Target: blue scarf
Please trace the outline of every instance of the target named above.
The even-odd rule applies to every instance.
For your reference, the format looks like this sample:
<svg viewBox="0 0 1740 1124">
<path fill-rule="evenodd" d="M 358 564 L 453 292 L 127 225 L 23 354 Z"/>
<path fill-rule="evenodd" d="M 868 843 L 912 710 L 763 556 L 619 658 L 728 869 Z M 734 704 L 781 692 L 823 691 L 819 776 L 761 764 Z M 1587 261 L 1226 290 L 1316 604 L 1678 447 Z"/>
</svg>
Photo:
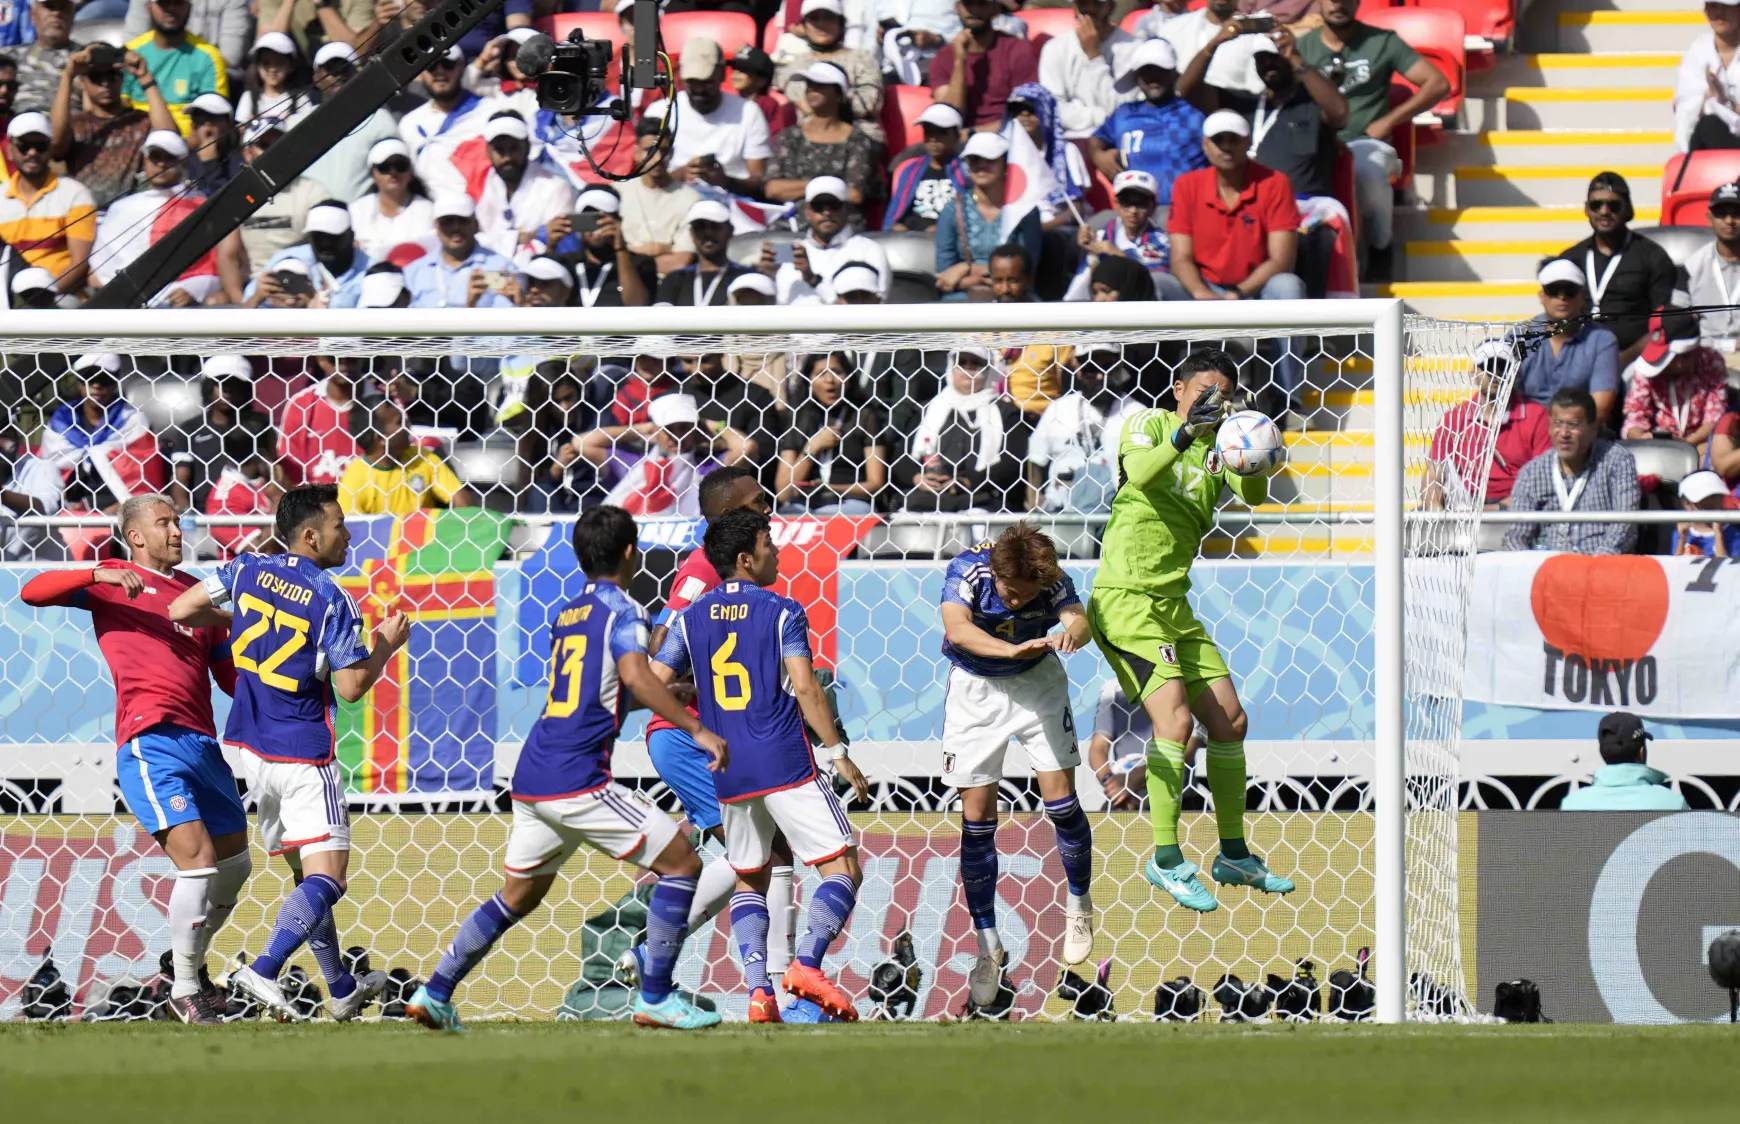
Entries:
<svg viewBox="0 0 1740 1124">
<path fill-rule="evenodd" d="M 1082 187 L 1074 182 L 1067 159 L 1067 140 L 1058 117 L 1055 97 L 1051 91 L 1039 83 L 1026 83 L 1015 88 L 1008 97 L 1008 101 L 1028 104 L 1034 108 L 1041 123 L 1041 134 L 1044 139 L 1043 152 L 1061 191 L 1048 202 L 1061 209 L 1064 198 L 1081 198 Z"/>
</svg>

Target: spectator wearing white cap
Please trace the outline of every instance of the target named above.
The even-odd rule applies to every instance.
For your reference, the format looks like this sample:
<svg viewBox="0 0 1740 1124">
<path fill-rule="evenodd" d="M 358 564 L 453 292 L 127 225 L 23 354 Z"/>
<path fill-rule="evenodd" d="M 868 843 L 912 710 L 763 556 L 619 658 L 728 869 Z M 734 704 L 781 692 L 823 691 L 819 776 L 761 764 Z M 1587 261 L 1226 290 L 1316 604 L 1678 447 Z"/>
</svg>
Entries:
<svg viewBox="0 0 1740 1124">
<path fill-rule="evenodd" d="M 466 195 L 443 195 L 434 199 L 433 212 L 440 245 L 438 253 L 427 255 L 405 267 L 405 282 L 412 295 L 412 307 L 512 307 L 512 301 L 502 292 L 516 272 L 511 260 L 479 243 L 475 203 Z"/>
<path fill-rule="evenodd" d="M 836 303 L 853 305 L 876 304 L 883 303 L 885 296 L 882 277 L 874 266 L 856 261 L 849 261 L 835 272 L 830 283 Z"/>
<path fill-rule="evenodd" d="M 951 106 L 933 103 L 916 118 L 923 132 L 923 143 L 897 157 L 892 167 L 890 195 L 884 211 L 883 230 L 931 231 L 943 209 L 956 193 L 970 191 L 971 186 L 959 157 L 963 141 L 963 123 L 960 113 Z"/>
<path fill-rule="evenodd" d="M 192 0 L 186 28 L 215 47 L 232 74 L 239 71 L 246 61 L 245 55 L 254 30 L 254 18 L 249 0 Z M 130 38 L 152 30 L 152 22 L 148 0 L 132 0 L 127 5 L 122 32 Z M 81 22 L 93 18 L 84 10 L 97 5 L 87 4 L 80 8 Z"/>
<path fill-rule="evenodd" d="M 239 171 L 242 165 L 240 135 L 235 122 L 233 108 L 227 99 L 215 93 L 207 93 L 189 103 L 187 111 L 191 126 L 189 137 L 190 154 L 184 166 L 184 173 L 208 196 L 227 184 Z"/>
<path fill-rule="evenodd" d="M 274 254 L 303 240 L 307 215 L 313 206 L 331 198 L 327 188 L 307 175 L 300 175 L 282 188 L 242 223 L 238 230 L 220 244 L 220 262 L 227 256 L 244 272 L 244 281 L 257 277 Z M 286 128 L 281 119 L 257 116 L 242 128 L 243 157 L 249 162 L 256 159 L 282 138 Z M 235 300 L 241 300 L 239 285 Z"/>
<path fill-rule="evenodd" d="M 892 277 L 886 254 L 878 243 L 854 231 L 847 219 L 847 185 L 837 177 L 821 176 L 808 181 L 802 210 L 807 233 L 784 253 L 771 242 L 763 242 L 759 268 L 774 278 L 781 304 L 836 302 L 830 279 L 846 264 L 855 261 L 874 267 L 880 279 L 879 291 L 885 296 Z"/>
<path fill-rule="evenodd" d="M 723 91 L 724 67 L 721 49 L 714 41 L 695 37 L 684 45 L 678 71 L 683 88 L 677 94 L 675 135 L 670 158 L 674 172 L 689 183 L 701 182 L 740 195 L 759 198 L 772 152 L 767 119 L 753 102 Z M 662 99 L 647 107 L 644 115 L 658 120 L 664 116 L 665 104 Z"/>
<path fill-rule="evenodd" d="M 401 138 L 391 137 L 376 142 L 366 155 L 372 186 L 348 206 L 358 249 L 376 261 L 390 257 L 403 264 L 435 249 L 433 204 L 427 190 L 413 170 L 411 151 Z"/>
<path fill-rule="evenodd" d="M 422 105 L 405 113 L 399 123 L 399 135 L 410 150 L 414 160 L 419 158 L 425 145 L 438 138 L 450 152 L 452 146 L 481 134 L 489 118 L 489 110 L 484 100 L 464 87 L 465 55 L 456 45 L 436 59 L 418 79 L 429 98 Z"/>
<path fill-rule="evenodd" d="M 1016 219 L 1005 221 L 1009 141 L 1001 134 L 985 132 L 972 135 L 960 154 L 971 183 L 971 192 L 959 192 L 946 205 L 935 226 L 937 286 L 947 299 L 991 299 L 988 293 L 991 254 L 1007 242 L 1021 246 L 1031 262 L 1039 261 L 1043 235 L 1042 224 L 1052 216 L 1046 205 L 1028 209 Z"/>
<path fill-rule="evenodd" d="M 250 47 L 240 95 L 236 100 L 236 119 L 240 126 L 262 115 L 281 117 L 288 123 L 294 123 L 313 111 L 319 103 L 310 75 L 302 66 L 302 57 L 290 35 L 279 31 L 263 31 Z"/>
<path fill-rule="evenodd" d="M 1134 387 L 1134 374 L 1123 361 L 1122 346 L 1114 342 L 1097 342 L 1078 347 L 1060 349 L 1059 364 L 1066 389 L 1046 406 L 1028 443 L 1027 461 L 1030 509 L 1051 512 L 1076 511 L 1094 513 L 1109 509 L 1110 498 L 1116 491 L 1118 442 L 1104 439 L 1108 418 L 1118 419 L 1131 408 L 1127 396 Z"/>
<path fill-rule="evenodd" d="M 1175 182 L 1169 224 L 1172 272 L 1194 299 L 1303 299 L 1304 285 L 1293 272 L 1300 216 L 1287 177 L 1249 159 L 1251 128 L 1243 116 L 1226 109 L 1211 114 L 1204 122 L 1200 144 L 1212 167 L 1184 174 Z"/>
<path fill-rule="evenodd" d="M 70 367 L 80 384 L 81 396 L 63 401 L 51 415 L 40 436 L 40 455 L 48 462 L 73 473 L 68 489 L 71 498 L 86 502 L 92 508 L 113 513 L 130 495 L 161 490 L 163 475 L 157 444 L 144 414 L 120 395 L 119 381 L 125 367 L 120 356 L 112 353 L 93 353 L 79 356 Z"/>
<path fill-rule="evenodd" d="M 576 304 L 576 280 L 574 271 L 563 261 L 549 255 L 539 255 L 526 262 L 522 268 L 523 283 L 517 276 L 503 291 L 518 307 L 536 308 L 572 306 Z"/>
<path fill-rule="evenodd" d="M 377 10 L 383 7 L 378 0 L 255 0 L 258 21 L 257 34 L 273 31 L 288 35 L 304 58 L 309 58 L 324 43 L 331 42 L 383 44 L 391 39 L 391 30 L 382 31 L 386 21 L 375 19 Z M 424 5 L 407 5 L 420 17 Z"/>
<path fill-rule="evenodd" d="M 249 360 L 238 354 L 224 354 L 205 358 L 200 369 L 203 410 L 196 417 L 172 424 L 159 435 L 159 446 L 172 465 L 170 494 L 178 510 L 204 510 L 212 487 L 225 470 L 235 471 L 252 462 L 263 462 L 250 467 L 260 476 L 268 475 L 261 471 L 272 458 L 275 439 L 269 416 L 253 406 L 253 371 Z"/>
<path fill-rule="evenodd" d="M 1118 88 L 1115 81 L 1130 69 L 1139 44 L 1135 37 L 1112 23 L 1116 0 L 1074 0 L 1077 17 L 1073 33 L 1053 36 L 1041 48 L 1038 65 L 1038 81 L 1056 96 L 1058 118 L 1068 138 L 1090 137 L 1120 104 L 1141 97 L 1132 87 Z"/>
<path fill-rule="evenodd" d="M 672 176 L 667 151 L 661 144 L 659 122 L 655 119 L 642 119 L 636 126 L 635 166 L 647 168 L 641 176 L 615 185 L 622 203 L 621 215 L 624 237 L 632 253 L 654 259 L 658 274 L 667 274 L 693 262 L 696 254 L 687 223 L 690 208 L 702 198 L 699 192 Z"/>
<path fill-rule="evenodd" d="M 330 198 L 347 204 L 364 194 L 372 184 L 366 155 L 377 142 L 399 136 L 398 123 L 385 107 L 379 107 L 367 119 L 326 149 L 323 155 L 308 168 L 304 175 L 324 185 Z M 324 98 L 331 98 L 356 73 L 358 58 L 350 44 L 330 41 L 315 54 L 315 80 Z"/>
<path fill-rule="evenodd" d="M 349 210 L 344 204 L 329 199 L 311 208 L 304 224 L 306 243 L 285 248 L 272 257 L 244 295 L 244 307 L 284 307 L 343 308 L 356 307 L 363 277 L 374 262 L 357 248 Z M 277 281 L 279 272 L 291 261 L 303 266 L 312 290 L 306 292 L 298 282 L 290 292 Z"/>
<path fill-rule="evenodd" d="M 190 126 L 184 107 L 200 94 L 214 92 L 227 97 L 229 93 L 227 66 L 217 47 L 187 29 L 191 8 L 190 0 L 150 0 L 146 7 L 152 29 L 128 41 L 126 48 L 142 56 L 151 76 L 157 82 L 181 132 L 186 135 Z M 123 92 L 134 109 L 147 109 L 142 82 L 129 73 L 123 83 Z"/>
<path fill-rule="evenodd" d="M 27 267 L 14 271 L 9 282 L 10 303 L 7 307 L 43 310 L 57 308 L 59 295 L 54 275 L 39 267 Z"/>
<path fill-rule="evenodd" d="M 865 11 L 863 22 L 868 34 L 881 35 L 882 70 L 896 74 L 899 83 L 906 85 L 925 85 L 929 61 L 960 32 L 962 25 L 953 0 L 864 0 Z"/>
<path fill-rule="evenodd" d="M 1170 272 L 1170 238 L 1155 220 L 1159 190 L 1155 178 L 1145 171 L 1131 169 L 1120 172 L 1112 184 L 1115 207 L 1115 216 L 1102 226 L 1079 227 L 1078 242 L 1091 256 L 1121 255 L 1136 261 L 1149 271 L 1154 281 L 1157 296 L 1163 300 L 1189 300 L 1191 295 Z M 1084 270 L 1091 269 L 1091 264 L 1084 262 Z"/>
<path fill-rule="evenodd" d="M 402 269 L 390 261 L 381 261 L 372 266 L 364 276 L 358 291 L 357 308 L 380 309 L 409 307 L 410 297 Z"/>
<path fill-rule="evenodd" d="M 114 275 L 141 255 L 153 243 L 163 237 L 200 204 L 200 196 L 182 191 L 183 164 L 189 152 L 185 142 L 173 129 L 150 132 L 141 146 L 144 186 L 139 190 L 116 199 L 104 212 L 97 225 L 96 239 L 91 252 L 91 279 L 99 286 L 108 283 Z M 239 273 L 226 280 L 220 272 L 220 253 L 208 254 L 152 298 L 151 304 L 179 307 L 201 304 L 221 293 L 226 301 L 240 301 L 243 279 Z"/>
<path fill-rule="evenodd" d="M 651 259 L 634 255 L 627 246 L 621 223 L 621 199 L 613 189 L 593 185 L 581 193 L 575 202 L 573 214 L 561 214 L 538 232 L 537 240 L 549 247 L 549 256 L 573 270 L 574 303 L 586 307 L 648 306 L 657 283 L 656 268 Z"/>
<path fill-rule="evenodd" d="M 700 516 L 698 493 L 701 463 L 710 457 L 713 440 L 702 425 L 698 402 L 689 394 L 666 393 L 652 399 L 647 408 L 648 421 L 642 429 L 609 427 L 588 432 L 579 443 L 580 457 L 605 470 L 604 477 L 623 463 L 622 449 L 644 447 L 644 454 L 620 469 L 620 474 L 604 501 L 638 514 L 678 514 L 693 518 Z"/>
<path fill-rule="evenodd" d="M 1474 355 L 1475 396 L 1451 407 L 1440 421 L 1430 442 L 1422 502 L 1434 511 L 1450 507 L 1468 511 L 1473 505 L 1495 510 L 1508 500 L 1520 468 L 1552 447 L 1547 407 L 1523 397 L 1512 375 L 1517 362 L 1516 348 L 1511 341 L 1489 340 L 1477 346 Z M 1482 475 L 1486 479 L 1485 494 L 1477 496 L 1472 491 Z"/>
<path fill-rule="evenodd" d="M 49 163 L 53 132 L 49 117 L 41 112 L 25 112 L 13 116 L 6 130 L 6 154 L 13 171 L 0 195 L 0 238 L 17 250 L 29 265 L 43 267 L 56 276 L 59 292 L 76 295 L 83 291 L 97 225 L 95 202 L 89 190 L 75 179 L 55 175 Z"/>
<path fill-rule="evenodd" d="M 804 198 L 806 186 L 820 176 L 842 179 L 847 185 L 848 221 L 855 226 L 863 226 L 862 206 L 880 196 L 882 155 L 882 143 L 854 127 L 851 108 L 846 104 L 846 74 L 831 62 L 815 62 L 799 74 L 805 84 L 801 97 L 807 113 L 799 124 L 789 127 L 775 138 L 764 189 L 767 200 L 786 203 Z"/>
<path fill-rule="evenodd" d="M 845 113 L 840 114 L 879 142 L 885 140 L 879 119 L 884 97 L 880 60 L 878 51 L 859 49 L 848 41 L 847 13 L 841 0 L 802 0 L 799 25 L 781 37 L 775 46 L 773 83 L 797 108 L 800 123 L 811 111 L 806 107 L 804 94 L 809 83 L 803 72 L 822 61 L 838 68 L 844 76 Z"/>
<path fill-rule="evenodd" d="M 1731 523 L 1721 524 L 1692 521 L 1676 525 L 1671 553 L 1678 555 L 1725 558 L 1740 557 L 1740 524 Z M 1677 490 L 1681 505 L 1686 511 L 1735 511 L 1740 505 L 1720 475 L 1713 471 L 1705 469 L 1690 474 L 1681 480 Z"/>
<path fill-rule="evenodd" d="M 1516 381 L 1518 397 L 1546 406 L 1560 388 L 1589 391 L 1595 402 L 1597 423 L 1612 416 L 1621 388 L 1618 342 L 1608 327 L 1582 319 L 1588 306 L 1587 281 L 1581 268 L 1565 258 L 1547 261 L 1537 273 L 1541 310 L 1526 327 L 1529 334 L 1547 337 L 1536 346 L 1525 349 Z"/>
<path fill-rule="evenodd" d="M 1150 39 L 1140 43 L 1130 60 L 1130 67 L 1113 82 L 1119 93 L 1136 91 L 1141 97 L 1117 106 L 1088 140 L 1088 157 L 1109 180 L 1125 169 L 1145 171 L 1156 180 L 1159 206 L 1171 205 L 1173 183 L 1181 174 L 1209 166 L 1200 144 L 1204 111 L 1176 91 L 1179 61 L 1172 44 L 1164 39 Z"/>
<path fill-rule="evenodd" d="M 680 306 L 720 306 L 728 304 L 730 287 L 737 278 L 751 271 L 729 259 L 729 248 L 733 230 L 730 211 L 724 204 L 711 199 L 702 199 L 691 206 L 686 223 L 697 258 L 692 264 L 670 271 L 659 284 L 653 303 Z"/>
<path fill-rule="evenodd" d="M 526 120 L 510 110 L 493 114 L 484 131 L 491 170 L 486 176 L 476 205 L 480 242 L 504 256 L 513 257 L 521 246 L 532 242 L 542 228 L 570 212 L 575 200 L 574 189 L 566 177 L 530 160 L 530 133 Z"/>
<path fill-rule="evenodd" d="M 155 129 L 176 131 L 176 125 L 159 87 L 135 52 L 124 55 L 119 66 L 92 69 L 89 47 L 73 52 L 59 77 L 50 112 L 53 141 L 50 155 L 65 166 L 68 174 L 88 188 L 99 210 L 134 188 L 134 177 L 140 166 L 140 151 L 146 135 Z M 148 109 L 142 112 L 129 106 L 122 94 L 123 68 L 130 68 L 140 81 Z"/>
</svg>

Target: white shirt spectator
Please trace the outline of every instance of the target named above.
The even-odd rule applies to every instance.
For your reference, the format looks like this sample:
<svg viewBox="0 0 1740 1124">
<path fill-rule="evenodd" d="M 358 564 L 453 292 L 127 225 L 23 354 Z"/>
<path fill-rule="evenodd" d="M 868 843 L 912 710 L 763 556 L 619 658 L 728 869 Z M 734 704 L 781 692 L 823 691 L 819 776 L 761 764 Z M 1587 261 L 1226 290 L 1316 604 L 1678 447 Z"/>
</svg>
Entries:
<svg viewBox="0 0 1740 1124">
<path fill-rule="evenodd" d="M 1104 737 L 1109 741 L 1108 762 L 1127 761 L 1132 758 L 1145 762 L 1148 744 L 1152 738 L 1152 723 L 1144 708 L 1127 700 L 1117 680 L 1112 677 L 1103 684 L 1096 704 L 1094 738 Z"/>
<path fill-rule="evenodd" d="M 1078 391 L 1072 391 L 1051 402 L 1041 415 L 1029 443 L 1028 462 L 1046 470 L 1047 478 L 1041 497 L 1042 507 L 1048 511 L 1062 511 L 1067 506 L 1074 481 L 1080 478 L 1091 460 L 1103 460 L 1102 434 L 1105 424 L 1105 414 Z"/>
<path fill-rule="evenodd" d="M 524 236 L 533 235 L 549 221 L 572 210 L 576 194 L 567 177 L 536 163 L 528 163 L 517 187 L 510 196 L 505 181 L 492 169 L 486 177 L 476 211 L 479 228 L 478 242 L 510 258 L 514 256 Z"/>
<path fill-rule="evenodd" d="M 312 164 L 304 174 L 324 186 L 333 200 L 347 204 L 362 195 L 372 183 L 366 155 L 378 141 L 398 136 L 394 118 L 385 108 L 375 110 L 373 115 L 327 149 L 321 157 Z"/>
<path fill-rule="evenodd" d="M 662 244 L 671 246 L 674 253 L 694 253 L 695 249 L 686 219 L 690 207 L 702 198 L 692 187 L 674 182 L 661 189 L 651 186 L 641 177 L 616 185 L 621 201 L 621 219 L 625 243 L 631 247 Z"/>
<path fill-rule="evenodd" d="M 155 240 L 165 234 L 173 215 L 158 217 L 165 207 L 180 196 L 180 189 L 145 188 L 114 200 L 100 217 L 89 260 L 91 277 L 100 285 L 108 284 L 117 273 L 138 258 Z M 206 269 L 203 261 L 172 282 L 153 298 L 151 304 L 158 304 L 174 289 L 182 289 L 198 303 L 203 303 L 221 288 L 221 281 L 214 268 Z M 292 185 L 306 181 L 299 179 Z"/>
<path fill-rule="evenodd" d="M 0 530 L 4 536 L 0 549 L 7 560 L 29 559 L 48 541 L 49 531 L 41 527 L 22 527 L 15 524 L 16 517 L 27 514 L 50 515 L 59 513 L 63 505 L 63 472 L 39 456 L 20 455 L 13 466 L 10 480 L 5 484 L 4 492 L 28 498 L 29 510 L 15 510 L 10 503 L 0 504 Z"/>
<path fill-rule="evenodd" d="M 235 118 L 238 125 L 245 124 L 257 116 L 276 116 L 285 121 L 287 129 L 314 111 L 318 103 L 307 87 L 263 100 L 257 107 L 252 91 L 244 89 L 236 103 Z"/>
<path fill-rule="evenodd" d="M 432 101 L 427 101 L 406 113 L 399 121 L 399 135 L 415 157 L 420 155 L 424 147 L 437 137 L 457 143 L 481 134 L 493 111 L 485 99 L 468 94 L 451 115 Z"/>
<path fill-rule="evenodd" d="M 859 262 L 875 268 L 880 280 L 880 296 L 886 300 L 891 282 L 891 271 L 886 254 L 880 244 L 847 228 L 842 230 L 828 243 L 818 242 L 812 230 L 801 243 L 805 249 L 811 270 L 819 280 L 813 288 L 789 260 L 781 265 L 775 278 L 779 304 L 837 303 L 830 283 L 833 275 L 850 262 Z"/>
<path fill-rule="evenodd" d="M 1700 247 L 1684 262 L 1688 278 L 1687 290 L 1692 306 L 1710 308 L 1740 303 L 1740 262 L 1720 256 L 1717 243 L 1712 242 Z M 1736 351 L 1736 341 L 1740 339 L 1740 311 L 1705 311 L 1699 315 L 1700 336 L 1704 345 L 1725 352 Z"/>
<path fill-rule="evenodd" d="M 718 107 L 711 114 L 702 114 L 690 108 L 687 92 L 677 94 L 676 131 L 670 161 L 672 169 L 680 169 L 694 158 L 707 154 L 715 155 L 728 178 L 741 179 L 748 177 L 747 159 L 768 160 L 772 154 L 768 122 L 757 105 L 734 94 L 723 93 Z M 661 99 L 647 108 L 645 115 L 655 119 L 663 118 L 665 102 Z"/>
<path fill-rule="evenodd" d="M 1702 115 L 1717 115 L 1735 134 L 1740 135 L 1740 115 L 1710 95 L 1707 75 L 1714 71 L 1731 104 L 1740 104 L 1740 52 L 1736 52 L 1728 65 L 1724 67 L 1717 52 L 1713 32 L 1707 29 L 1698 35 L 1680 62 L 1673 103 L 1676 150 L 1687 152 L 1692 133 Z"/>
<path fill-rule="evenodd" d="M 1134 36 L 1114 26 L 1110 35 L 1102 42 L 1099 54 L 1090 60 L 1083 51 L 1079 38 L 1072 32 L 1050 38 L 1041 48 L 1038 66 L 1039 81 L 1056 96 L 1059 121 L 1069 138 L 1089 137 L 1121 102 L 1139 100 L 1141 91 L 1135 89 L 1120 95 L 1114 87 L 1115 80 L 1126 72 L 1139 42 Z"/>
<path fill-rule="evenodd" d="M 395 247 L 406 244 L 417 244 L 427 252 L 434 252 L 438 246 L 438 239 L 434 233 L 433 203 L 421 195 L 413 195 L 397 215 L 387 216 L 381 213 L 379 194 L 369 191 L 350 203 L 349 209 L 357 249 L 375 261 L 385 261 Z"/>
<path fill-rule="evenodd" d="M 1206 80 L 1209 85 L 1259 94 L 1265 90 L 1252 61 L 1260 45 L 1273 43 L 1265 34 L 1242 35 L 1218 48 L 1208 69 Z M 1167 40 L 1174 48 L 1180 75 L 1188 68 L 1191 62 L 1218 32 L 1219 26 L 1209 22 L 1206 8 L 1184 14 L 1164 22 L 1157 37 Z"/>
</svg>

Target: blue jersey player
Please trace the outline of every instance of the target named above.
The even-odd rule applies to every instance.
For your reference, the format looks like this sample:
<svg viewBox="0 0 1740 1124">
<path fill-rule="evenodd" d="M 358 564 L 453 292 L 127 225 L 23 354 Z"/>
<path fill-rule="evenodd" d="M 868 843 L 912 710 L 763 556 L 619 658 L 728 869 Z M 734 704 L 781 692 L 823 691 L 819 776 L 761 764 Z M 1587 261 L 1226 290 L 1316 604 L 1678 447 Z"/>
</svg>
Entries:
<svg viewBox="0 0 1740 1124">
<path fill-rule="evenodd" d="M 1073 774 L 1081 758 L 1070 703 L 1068 677 L 1057 654 L 1075 652 L 1090 640 L 1090 628 L 1072 582 L 1062 571 L 1051 539 L 1023 520 L 1002 533 L 997 540 L 956 556 L 947 570 L 941 604 L 945 655 L 950 663 L 944 709 L 944 778 L 962 793 L 961 879 L 980 948 L 968 981 L 972 1006 L 985 1009 L 995 1002 L 1007 956 L 996 928 L 998 791 L 1009 741 L 1019 741 L 1034 769 L 1047 816 L 1052 822 L 1068 885 L 1062 958 L 1067 965 L 1086 961 L 1093 948 L 1093 910 L 1090 898 L 1092 831 L 1077 798 Z"/>
<path fill-rule="evenodd" d="M 835 740 L 835 721 L 813 670 L 803 606 L 766 588 L 778 578 L 779 557 L 767 516 L 747 509 L 725 513 L 708 526 L 702 546 L 723 583 L 699 598 L 676 619 L 653 667 L 665 681 L 693 671 L 701 719 L 735 746 L 731 761 L 716 779 L 728 859 L 738 874 L 738 890 L 731 903 L 731 924 L 740 948 L 752 1022 L 781 1022 L 768 970 L 769 911 L 766 896 L 775 838 L 782 832 L 795 856 L 823 876 L 810 897 L 806 928 L 782 980 L 784 989 L 836 1018 L 852 1022 L 857 1016 L 852 1001 L 821 971 L 821 961 L 851 915 L 861 877 L 851 826 L 826 777 L 818 771 L 805 724 Z M 869 789 L 855 767 L 848 772 L 861 799 Z M 847 760 L 843 741 L 825 747 L 835 762 Z"/>
<path fill-rule="evenodd" d="M 719 1015 L 696 1007 L 675 991 L 671 973 L 685 938 L 701 860 L 674 822 L 641 795 L 613 781 L 608 764 L 630 695 L 688 734 L 717 770 L 727 765 L 727 744 L 686 711 L 648 666 L 646 614 L 625 592 L 639 562 L 634 518 L 617 506 L 597 506 L 582 513 L 573 530 L 574 552 L 589 582 L 582 593 L 557 611 L 551 632 L 550 688 L 546 706 L 521 749 L 512 781 L 513 825 L 507 848 L 504 888 L 468 916 L 430 979 L 407 1004 L 407 1015 L 431 1029 L 462 1029 L 451 999 L 456 986 L 487 954 L 499 938 L 542 902 L 567 858 L 583 843 L 659 875 L 648 904 L 644 967 L 633 1018 L 639 1026 L 694 1030 L 717 1025 Z"/>
<path fill-rule="evenodd" d="M 344 563 L 350 539 L 334 485 L 307 485 L 285 493 L 275 514 L 276 535 L 289 552 L 279 555 L 243 554 L 182 595 L 170 607 L 170 619 L 193 627 L 230 622 L 237 683 L 223 741 L 240 749 L 250 795 L 257 799 L 261 841 L 270 855 L 284 855 L 297 885 L 280 910 L 264 953 L 232 974 L 231 983 L 286 1020 L 298 1017 L 275 980 L 288 957 L 306 941 L 328 982 L 333 1017 L 343 1022 L 355 1017 L 387 982 L 381 970 L 353 978 L 343 961 L 331 910 L 345 892 L 351 834 L 343 781 L 335 756 L 335 695 L 353 703 L 365 697 L 409 636 L 409 621 L 401 612 L 388 615 L 377 628 L 372 651 L 363 642 L 363 622 L 355 603 L 327 571 Z"/>
</svg>

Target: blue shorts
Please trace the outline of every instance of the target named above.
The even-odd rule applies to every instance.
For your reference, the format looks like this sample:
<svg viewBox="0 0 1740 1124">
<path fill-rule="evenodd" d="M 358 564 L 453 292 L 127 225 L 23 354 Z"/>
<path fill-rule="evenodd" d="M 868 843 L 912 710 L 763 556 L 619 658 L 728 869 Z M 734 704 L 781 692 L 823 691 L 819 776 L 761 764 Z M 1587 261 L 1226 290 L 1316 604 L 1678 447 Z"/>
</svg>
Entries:
<svg viewBox="0 0 1740 1124">
<path fill-rule="evenodd" d="M 185 822 L 203 821 L 211 836 L 247 831 L 247 820 L 234 777 L 215 738 L 170 724 L 158 724 L 117 748 L 117 781 L 127 805 L 147 832 L 154 834 Z"/>
<path fill-rule="evenodd" d="M 693 827 L 704 831 L 720 826 L 722 821 L 713 773 L 708 768 L 710 758 L 687 733 L 672 727 L 651 732 L 647 740 L 648 752 L 654 767 L 660 778 L 680 799 L 687 819 Z"/>
</svg>

